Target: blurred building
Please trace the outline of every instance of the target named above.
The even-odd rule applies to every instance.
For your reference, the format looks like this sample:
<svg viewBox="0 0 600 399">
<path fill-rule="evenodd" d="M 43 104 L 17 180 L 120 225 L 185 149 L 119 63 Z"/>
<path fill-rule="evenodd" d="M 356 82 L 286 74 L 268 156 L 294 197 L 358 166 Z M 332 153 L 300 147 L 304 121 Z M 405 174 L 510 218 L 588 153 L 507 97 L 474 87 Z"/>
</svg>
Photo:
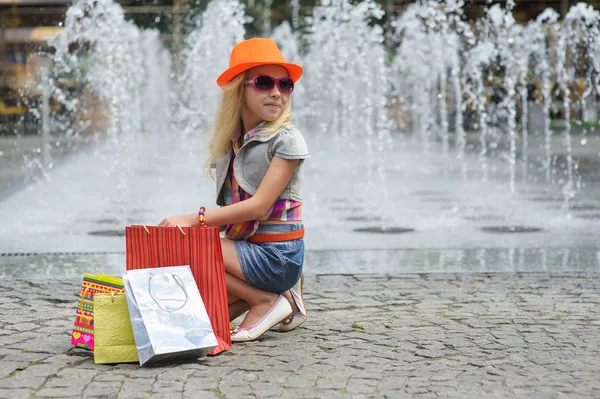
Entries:
<svg viewBox="0 0 600 399">
<path fill-rule="evenodd" d="M 0 118 L 10 118 L 19 117 L 24 114 L 27 109 L 21 100 L 20 93 L 25 87 L 30 86 L 31 80 L 35 74 L 36 65 L 40 63 L 36 55 L 40 51 L 44 51 L 47 47 L 46 41 L 50 38 L 55 36 L 61 28 L 59 25 L 64 17 L 64 13 L 68 4 L 68 0 L 0 0 Z"/>
<path fill-rule="evenodd" d="M 26 115 L 29 106 L 39 100 L 40 93 L 35 84 L 40 78 L 40 68 L 48 63 L 48 59 L 40 55 L 51 51 L 47 43 L 48 39 L 54 37 L 62 30 L 66 12 L 71 0 L 0 0 L 0 135 L 4 126 L 14 125 L 14 120 Z M 154 0 L 141 0 L 134 6 L 124 5 L 125 13 L 129 15 L 151 17 L 153 22 L 157 20 L 157 15 L 170 15 L 172 20 L 177 8 L 181 14 L 187 11 L 188 7 L 181 7 L 180 0 L 174 0 L 175 4 L 163 5 L 153 5 L 158 2 Z M 118 2 L 123 4 L 128 0 Z"/>
</svg>

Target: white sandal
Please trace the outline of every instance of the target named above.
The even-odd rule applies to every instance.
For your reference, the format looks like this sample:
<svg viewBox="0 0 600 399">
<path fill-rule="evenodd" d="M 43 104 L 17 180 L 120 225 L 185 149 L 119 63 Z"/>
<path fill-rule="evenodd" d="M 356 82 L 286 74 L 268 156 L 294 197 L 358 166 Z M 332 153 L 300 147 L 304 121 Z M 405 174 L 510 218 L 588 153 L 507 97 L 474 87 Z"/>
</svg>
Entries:
<svg viewBox="0 0 600 399">
<path fill-rule="evenodd" d="M 285 320 L 290 316 L 292 309 L 286 298 L 281 295 L 278 298 L 269 310 L 258 323 L 248 328 L 238 327 L 231 332 L 231 342 L 246 342 L 256 340 L 271 328 Z"/>
<path fill-rule="evenodd" d="M 298 327 L 302 324 L 307 320 L 307 314 L 306 307 L 304 302 L 303 293 L 303 285 L 304 277 L 302 273 L 301 277 L 293 287 L 289 291 L 295 303 L 299 310 L 298 312 L 294 312 L 285 320 L 279 324 L 279 332 L 287 332 L 292 330 Z"/>
</svg>

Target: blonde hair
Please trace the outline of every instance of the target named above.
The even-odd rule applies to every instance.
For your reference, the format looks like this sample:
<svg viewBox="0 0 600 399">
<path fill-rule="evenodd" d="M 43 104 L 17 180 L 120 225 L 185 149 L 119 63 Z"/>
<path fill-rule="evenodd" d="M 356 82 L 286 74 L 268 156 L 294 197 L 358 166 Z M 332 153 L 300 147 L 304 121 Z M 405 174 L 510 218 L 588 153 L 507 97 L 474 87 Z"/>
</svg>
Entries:
<svg viewBox="0 0 600 399">
<path fill-rule="evenodd" d="M 209 148 L 210 156 L 204 167 L 210 168 L 210 165 L 215 163 L 218 158 L 231 147 L 231 137 L 235 131 L 241 129 L 241 111 L 244 104 L 244 91 L 245 87 L 246 73 L 241 73 L 224 86 L 222 94 L 220 98 L 212 128 L 213 135 L 209 142 Z M 285 105 L 279 118 L 273 121 L 266 123 L 257 134 L 267 136 L 273 134 L 284 126 L 291 125 L 291 96 Z"/>
</svg>

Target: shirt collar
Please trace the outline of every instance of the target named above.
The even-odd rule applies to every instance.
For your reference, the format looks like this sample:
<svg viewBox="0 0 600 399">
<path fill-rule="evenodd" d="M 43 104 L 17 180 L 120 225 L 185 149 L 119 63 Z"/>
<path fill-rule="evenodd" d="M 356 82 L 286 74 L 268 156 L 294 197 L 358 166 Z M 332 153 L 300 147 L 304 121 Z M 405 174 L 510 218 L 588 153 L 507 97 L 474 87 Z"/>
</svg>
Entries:
<svg viewBox="0 0 600 399">
<path fill-rule="evenodd" d="M 250 139 L 251 138 L 263 128 L 267 121 L 263 121 L 254 128 L 247 132 L 244 136 L 244 141 L 246 141 Z M 232 141 L 236 141 L 240 138 L 241 134 L 241 127 L 240 129 L 236 134 L 232 135 L 231 139 Z"/>
</svg>

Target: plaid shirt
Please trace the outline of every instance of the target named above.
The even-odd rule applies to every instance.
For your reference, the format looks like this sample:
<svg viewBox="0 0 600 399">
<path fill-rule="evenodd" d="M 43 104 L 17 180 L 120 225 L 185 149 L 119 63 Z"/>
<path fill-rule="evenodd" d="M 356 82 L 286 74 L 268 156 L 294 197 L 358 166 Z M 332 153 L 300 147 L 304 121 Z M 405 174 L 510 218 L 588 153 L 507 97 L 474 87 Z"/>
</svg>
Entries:
<svg viewBox="0 0 600 399">
<path fill-rule="evenodd" d="M 260 221 L 272 220 L 285 221 L 302 221 L 302 203 L 296 201 L 284 199 L 278 199 L 266 215 L 257 220 L 227 225 L 225 231 L 225 237 L 232 240 L 244 240 L 254 234 L 258 228 Z M 243 136 L 240 133 L 232 138 L 232 146 L 233 150 L 227 177 L 223 188 L 224 202 L 228 205 L 234 204 L 252 197 L 239 186 L 235 178 L 233 165 L 233 161 L 244 141 L 249 139 L 257 133 L 263 126 L 263 122 Z"/>
</svg>

